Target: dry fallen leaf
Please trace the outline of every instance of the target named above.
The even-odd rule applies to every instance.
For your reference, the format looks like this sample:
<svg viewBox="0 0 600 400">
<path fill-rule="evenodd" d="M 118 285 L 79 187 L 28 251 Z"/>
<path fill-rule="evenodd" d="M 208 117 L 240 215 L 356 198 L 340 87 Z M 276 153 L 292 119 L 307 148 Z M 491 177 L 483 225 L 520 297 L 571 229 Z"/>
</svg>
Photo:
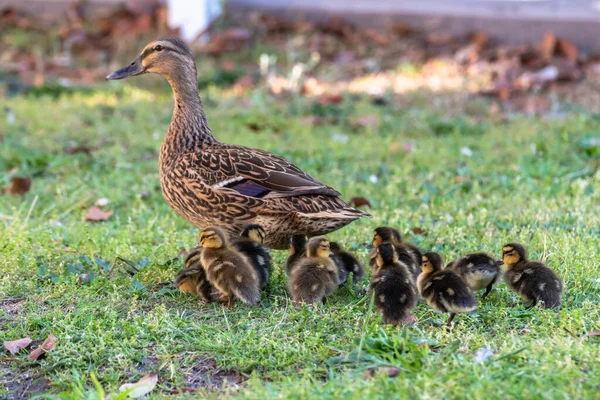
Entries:
<svg viewBox="0 0 600 400">
<path fill-rule="evenodd" d="M 600 330 L 593 330 L 595 331 L 591 331 L 586 334 L 586 336 L 600 336 Z"/>
<path fill-rule="evenodd" d="M 26 178 L 14 176 L 11 179 L 11 185 L 7 187 L 2 189 L 2 193 L 8 192 L 13 195 L 23 195 L 29 191 L 31 187 L 32 179 L 29 177 L 24 177 Z"/>
<path fill-rule="evenodd" d="M 131 398 L 138 398 L 143 396 L 149 393 L 154 389 L 157 384 L 158 380 L 158 374 L 148 374 L 143 377 L 136 383 L 130 383 L 124 384 L 120 386 L 119 391 L 122 392 L 129 390 L 128 396 Z"/>
<path fill-rule="evenodd" d="M 418 227 L 414 227 L 411 229 L 414 234 L 424 236 L 422 237 L 426 237 L 428 234 L 427 232 L 422 229 Z"/>
<path fill-rule="evenodd" d="M 371 115 L 364 115 L 357 118 L 352 119 L 350 122 L 352 126 L 357 127 L 370 127 L 374 128 L 379 126 L 380 122 L 379 116 L 374 114 L 369 114 Z"/>
<path fill-rule="evenodd" d="M 87 221 L 104 221 L 111 217 L 114 213 L 111 211 L 103 211 L 96 206 L 94 205 L 92 206 L 91 206 L 88 212 L 85 217 L 86 222 Z"/>
<path fill-rule="evenodd" d="M 28 359 L 31 361 L 35 361 L 41 356 L 47 352 L 51 351 L 55 343 L 55 341 L 56 337 L 51 333 L 45 341 L 38 348 L 34 350 L 29 354 Z"/>
<path fill-rule="evenodd" d="M 4 344 L 5 348 L 13 355 L 19 352 L 19 350 L 27 347 L 33 341 L 28 337 L 20 339 L 13 341 L 5 341 Z"/>
<path fill-rule="evenodd" d="M 579 54 L 577 47 L 575 44 L 565 39 L 559 39 L 557 42 L 557 50 L 559 54 L 563 55 L 567 58 L 573 62 L 577 62 Z"/>
<path fill-rule="evenodd" d="M 542 56 L 545 60 L 550 60 L 554 53 L 557 41 L 556 37 L 553 33 L 549 32 L 543 36 L 540 47 L 540 51 Z"/>
<path fill-rule="evenodd" d="M 349 205 L 351 206 L 358 207 L 364 206 L 371 207 L 371 204 L 369 200 L 364 197 L 354 197 L 349 201 Z"/>
<path fill-rule="evenodd" d="M 343 96 L 338 94 L 324 94 L 326 95 L 322 95 L 319 99 L 319 103 L 324 104 L 322 105 L 335 104 L 341 104 L 343 101 Z"/>
<path fill-rule="evenodd" d="M 379 373 L 383 373 L 387 374 L 388 377 L 391 378 L 397 377 L 400 373 L 400 369 L 395 367 L 379 367 L 377 368 L 368 368 L 363 375 L 363 378 L 366 379 L 374 377 Z"/>
</svg>

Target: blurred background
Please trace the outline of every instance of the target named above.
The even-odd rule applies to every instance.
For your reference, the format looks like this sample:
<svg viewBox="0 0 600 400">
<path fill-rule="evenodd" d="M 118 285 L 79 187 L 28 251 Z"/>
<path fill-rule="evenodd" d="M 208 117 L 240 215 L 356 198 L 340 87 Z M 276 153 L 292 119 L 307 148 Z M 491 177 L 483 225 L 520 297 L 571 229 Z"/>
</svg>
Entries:
<svg viewBox="0 0 600 400">
<path fill-rule="evenodd" d="M 370 94 L 378 102 L 386 96 L 406 96 L 425 90 L 448 96 L 449 106 L 476 95 L 491 99 L 486 117 L 517 113 L 538 114 L 558 111 L 559 104 L 582 105 L 596 110 L 599 104 L 596 87 L 600 70 L 600 42 L 597 38 L 600 2 L 585 0 L 464 0 L 448 2 L 441 0 L 362 0 L 349 2 L 342 0 L 229 0 L 224 2 L 217 0 L 92 0 L 76 2 L 65 0 L 0 0 L 0 91 L 9 96 L 21 93 L 61 93 L 101 84 L 105 75 L 133 58 L 148 40 L 161 36 L 180 36 L 190 43 L 199 60 L 199 85 L 228 88 L 237 94 L 259 87 L 276 96 L 291 93 L 322 98 L 323 102 L 336 102 L 336 95 L 346 92 Z M 148 84 L 148 80 L 136 80 L 133 84 Z"/>
</svg>

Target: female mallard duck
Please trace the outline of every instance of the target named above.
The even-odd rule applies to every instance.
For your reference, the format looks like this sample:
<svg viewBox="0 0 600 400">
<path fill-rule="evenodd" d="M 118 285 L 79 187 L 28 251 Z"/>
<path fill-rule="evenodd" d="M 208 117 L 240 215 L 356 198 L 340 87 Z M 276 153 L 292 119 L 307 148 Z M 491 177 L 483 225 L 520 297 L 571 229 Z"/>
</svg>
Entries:
<svg viewBox="0 0 600 400">
<path fill-rule="evenodd" d="M 256 305 L 260 299 L 259 283 L 258 274 L 251 265 L 247 257 L 231 246 L 227 243 L 225 235 L 223 231 L 215 227 L 204 229 L 200 234 L 200 244 L 203 249 L 200 255 L 200 261 L 205 270 L 207 279 L 220 293 L 221 300 L 226 300 L 230 307 L 233 294 L 243 302 L 250 305 Z"/>
<path fill-rule="evenodd" d="M 447 322 L 447 326 L 451 326 L 453 320 L 456 314 L 462 312 L 469 312 L 475 309 L 477 305 L 477 300 L 469 288 L 459 275 L 450 270 L 442 270 L 442 259 L 440 255 L 434 252 L 428 252 L 423 255 L 422 273 L 418 276 L 417 287 L 419 293 L 430 307 L 442 312 L 449 312 L 450 316 Z"/>
<path fill-rule="evenodd" d="M 389 242 L 378 246 L 376 250 L 376 264 L 377 268 L 371 281 L 370 289 L 374 296 L 374 305 L 382 314 L 384 323 L 388 324 L 397 325 L 403 322 L 414 322 L 415 318 L 410 313 L 417 303 L 417 293 L 414 282 L 408 271 L 407 266 L 399 261 L 398 250 Z"/>
<path fill-rule="evenodd" d="M 555 308 L 560 307 L 563 288 L 563 284 L 553 271 L 544 264 L 540 262 L 529 261 L 525 247 L 517 243 L 510 243 L 502 247 L 502 253 L 503 261 L 506 266 L 505 279 L 508 286 L 519 295 L 529 308 L 533 307 L 540 302 L 543 308 Z"/>
<path fill-rule="evenodd" d="M 309 240 L 307 247 L 306 257 L 300 260 L 297 265 L 293 268 L 289 281 L 289 287 L 292 297 L 295 302 L 302 302 L 311 303 L 319 301 L 326 302 L 326 298 L 332 294 L 338 286 L 339 281 L 337 268 L 334 264 L 330 257 L 331 250 L 328 239 L 317 237 Z"/>
<path fill-rule="evenodd" d="M 400 261 L 407 265 L 410 273 L 415 283 L 421 271 L 422 257 L 422 253 L 418 247 L 409 243 L 403 242 L 399 230 L 389 227 L 383 226 L 375 229 L 372 242 L 368 247 L 373 249 L 369 257 L 369 265 L 372 269 L 376 269 L 376 260 L 377 254 L 376 250 L 379 245 L 383 243 L 392 243 L 396 249 L 405 248 L 406 252 L 399 251 Z"/>
<path fill-rule="evenodd" d="M 245 226 L 239 238 L 233 241 L 233 246 L 248 258 L 258 275 L 261 289 L 265 287 L 269 281 L 271 269 L 271 256 L 268 249 L 263 246 L 266 234 L 264 230 L 260 225 L 254 224 L 250 224 Z"/>
<path fill-rule="evenodd" d="M 171 207 L 191 224 L 201 229 L 211 226 L 223 227 L 231 237 L 237 236 L 246 224 L 253 223 L 261 225 L 267 233 L 265 246 L 278 249 L 286 248 L 293 233 L 302 233 L 312 237 L 332 232 L 368 214 L 350 207 L 340 198 L 340 193 L 317 180 L 281 157 L 262 150 L 221 143 L 213 136 L 204 113 L 198 91 L 195 60 L 189 47 L 182 40 L 169 38 L 150 42 L 131 64 L 108 75 L 107 79 L 121 79 L 150 72 L 159 74 L 166 78 L 174 91 L 175 105 L 171 123 L 160 150 L 159 159 L 159 171 L 163 195 Z"/>
<path fill-rule="evenodd" d="M 446 266 L 446 269 L 452 270 L 461 276 L 466 283 L 473 291 L 486 290 L 482 297 L 482 301 L 490 293 L 500 274 L 500 268 L 499 263 L 486 253 L 473 253 L 461 257 L 453 261 Z"/>
</svg>

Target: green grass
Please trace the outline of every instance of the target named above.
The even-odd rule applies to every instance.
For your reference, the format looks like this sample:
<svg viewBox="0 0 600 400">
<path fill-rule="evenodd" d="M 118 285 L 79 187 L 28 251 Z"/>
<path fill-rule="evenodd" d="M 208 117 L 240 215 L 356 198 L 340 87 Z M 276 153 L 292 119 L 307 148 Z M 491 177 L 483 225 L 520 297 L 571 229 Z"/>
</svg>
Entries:
<svg viewBox="0 0 600 400">
<path fill-rule="evenodd" d="M 560 311 L 524 310 L 516 296 L 501 283 L 475 313 L 458 316 L 452 333 L 444 329 L 445 318 L 421 303 L 414 311 L 420 322 L 404 329 L 384 327 L 364 294 L 368 278 L 356 288 L 344 287 L 324 306 L 293 308 L 281 267 L 286 254 L 274 251 L 275 273 L 259 307 L 203 305 L 192 297 L 157 284 L 170 281 L 183 265 L 176 253 L 197 243 L 197 232 L 168 207 L 160 192 L 156 156 L 171 115 L 171 99 L 167 91 L 150 92 L 124 84 L 107 85 L 99 90 L 53 97 L 20 97 L 0 101 L 15 112 L 16 122 L 11 124 L 0 114 L 0 185 L 8 186 L 11 168 L 34 178 L 32 188 L 24 197 L 0 196 L 0 300 L 0 341 L 30 336 L 38 345 L 51 331 L 58 338 L 54 350 L 38 363 L 27 362 L 25 351 L 14 357 L 0 349 L 0 397 L 11 397 L 9 382 L 26 374 L 42 382 L 39 390 L 69 398 L 102 398 L 91 378 L 94 373 L 106 393 L 114 393 L 122 383 L 135 381 L 148 372 L 159 372 L 159 383 L 152 396 L 192 398 L 183 388 L 242 377 L 240 386 L 228 385 L 225 394 L 241 398 L 594 398 L 599 391 L 598 337 L 572 336 L 600 328 L 600 274 L 598 270 L 600 222 L 600 151 L 589 138 L 599 137 L 600 117 L 578 111 L 553 120 L 518 117 L 494 123 L 473 115 L 450 116 L 433 106 L 400 108 L 393 102 L 386 106 L 374 106 L 366 99 L 348 97 L 342 105 L 322 107 L 307 99 L 276 100 L 258 90 L 240 98 L 229 97 L 215 87 L 202 90 L 210 123 L 219 140 L 261 148 L 281 155 L 343 193 L 346 199 L 361 195 L 371 199 L 373 219 L 358 222 L 331 235 L 365 260 L 373 228 L 382 224 L 397 226 L 412 243 L 441 252 L 447 261 L 460 254 L 483 249 L 498 255 L 504 242 L 524 241 L 534 259 L 544 258 L 565 282 L 564 304 Z M 103 223 L 84 222 L 87 207 L 99 198 L 108 198 L 114 215 Z M 362 378 L 366 367 L 397 366 L 403 372 L 397 377 Z M 352 126 L 352 117 L 376 114 L 381 120 L 378 128 Z M 312 127 L 302 118 L 315 113 L 331 118 L 332 124 Z M 92 149 L 91 155 L 65 153 L 65 147 L 83 145 Z M 488 348 L 495 354 L 483 363 L 473 360 L 477 350 Z M 136 263 L 141 270 L 132 277 L 117 256 Z M 199 393 L 218 398 L 224 393 L 202 389 Z M 91 283 L 79 281 L 81 272 L 92 276 Z M 479 100 L 469 100 L 469 108 L 480 109 Z M 405 143 L 413 143 L 413 153 L 402 150 Z M 422 236 L 411 233 L 416 226 L 427 233 Z M 465 146 L 472 151 L 471 157 L 460 152 Z"/>
</svg>

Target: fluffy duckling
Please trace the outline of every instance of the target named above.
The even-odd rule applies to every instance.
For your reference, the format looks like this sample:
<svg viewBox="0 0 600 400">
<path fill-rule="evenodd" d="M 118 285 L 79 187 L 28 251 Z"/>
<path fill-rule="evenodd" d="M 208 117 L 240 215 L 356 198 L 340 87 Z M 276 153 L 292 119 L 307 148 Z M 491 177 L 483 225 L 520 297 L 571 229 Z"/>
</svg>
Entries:
<svg viewBox="0 0 600 400">
<path fill-rule="evenodd" d="M 336 242 L 330 242 L 330 248 L 333 254 L 332 258 L 336 264 L 340 269 L 345 271 L 346 280 L 345 278 L 343 282 L 340 279 L 340 284 L 342 284 L 348 279 L 349 273 L 353 273 L 353 283 L 355 284 L 365 275 L 364 268 L 358 260 L 350 253 L 346 251 Z"/>
<path fill-rule="evenodd" d="M 330 257 L 330 243 L 326 238 L 317 237 L 312 239 L 308 242 L 307 249 L 307 255 L 299 261 L 297 265 L 293 267 L 289 281 L 289 287 L 293 300 L 297 302 L 301 302 L 312 303 L 318 301 L 326 302 L 326 297 L 331 295 L 338 286 L 338 269 L 334 264 Z"/>
<path fill-rule="evenodd" d="M 186 258 L 185 263 L 185 268 L 179 273 L 174 282 L 174 283 L 179 289 L 183 291 L 199 297 L 207 302 L 211 302 L 213 298 L 212 294 L 213 288 L 208 280 L 203 266 L 201 262 L 201 255 L 202 249 L 197 247 L 190 252 Z"/>
<path fill-rule="evenodd" d="M 500 269 L 499 262 L 495 260 L 489 255 L 483 252 L 464 255 L 448 264 L 445 268 L 455 272 L 462 277 L 465 282 L 473 291 L 486 290 L 482 297 L 482 300 L 486 298 L 491 291 L 493 287 L 500 275 Z"/>
<path fill-rule="evenodd" d="M 473 311 L 477 305 L 477 300 L 467 285 L 458 274 L 450 270 L 442 270 L 442 259 L 440 255 L 434 252 L 428 252 L 423 255 L 422 273 L 418 276 L 417 287 L 420 295 L 423 297 L 427 304 L 438 311 L 451 313 L 446 326 L 451 326 L 456 313 Z"/>
<path fill-rule="evenodd" d="M 553 271 L 544 264 L 540 262 L 529 261 L 525 247 L 517 243 L 509 243 L 502 247 L 502 260 L 506 266 L 505 279 L 508 286 L 519 295 L 529 308 L 534 307 L 537 303 L 541 303 L 543 308 L 556 308 L 560 307 L 563 288 L 562 282 Z"/>
<path fill-rule="evenodd" d="M 289 278 L 293 269 L 302 258 L 306 256 L 307 236 L 300 234 L 293 234 L 290 240 L 289 249 L 289 254 L 285 266 L 286 272 Z"/>
<path fill-rule="evenodd" d="M 376 264 L 377 268 L 375 273 L 371 280 L 370 289 L 374 296 L 374 302 L 375 306 L 382 314 L 384 323 L 394 325 L 398 325 L 402 322 L 414 322 L 415 318 L 410 313 L 417 303 L 417 292 L 413 281 L 407 269 L 407 266 L 399 261 L 398 252 L 391 243 L 383 243 L 376 248 Z M 400 251 L 406 251 L 404 248 Z"/>
<path fill-rule="evenodd" d="M 372 270 L 376 268 L 376 248 L 383 243 L 392 243 L 397 248 L 403 248 L 407 249 L 407 252 L 399 252 L 400 261 L 404 263 L 408 266 L 408 270 L 415 282 L 421 272 L 422 257 L 422 253 L 419 248 L 409 243 L 403 242 L 399 231 L 393 228 L 384 226 L 375 229 L 372 243 L 370 247 L 373 249 L 370 255 L 369 264 Z"/>
<path fill-rule="evenodd" d="M 260 225 L 254 224 L 249 225 L 245 226 L 241 233 L 241 238 L 238 238 L 233 244 L 234 247 L 243 254 L 247 256 L 258 275 L 261 288 L 264 288 L 267 284 L 269 280 L 271 269 L 271 256 L 269 250 L 265 247 L 263 245 L 266 233 Z"/>
<path fill-rule="evenodd" d="M 201 262 L 206 272 L 207 279 L 220 293 L 222 299 L 227 300 L 229 307 L 231 304 L 233 294 L 246 304 L 253 305 L 257 304 L 260 299 L 259 282 L 258 276 L 247 257 L 245 256 L 232 246 L 227 243 L 224 232 L 218 228 L 213 227 L 203 230 L 200 234 L 200 244 L 204 250 L 201 253 Z"/>
</svg>

